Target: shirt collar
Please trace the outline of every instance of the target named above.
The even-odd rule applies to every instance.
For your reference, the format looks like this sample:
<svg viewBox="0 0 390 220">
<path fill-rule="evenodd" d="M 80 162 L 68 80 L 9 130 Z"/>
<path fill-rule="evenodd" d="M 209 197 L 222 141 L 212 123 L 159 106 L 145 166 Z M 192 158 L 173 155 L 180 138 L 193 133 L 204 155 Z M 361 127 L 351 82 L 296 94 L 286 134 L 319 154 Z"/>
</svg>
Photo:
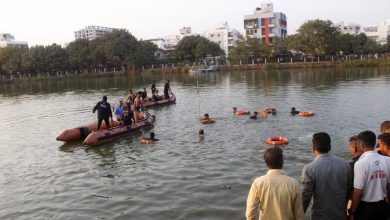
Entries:
<svg viewBox="0 0 390 220">
<path fill-rule="evenodd" d="M 360 158 L 362 158 L 368 156 L 377 155 L 378 153 L 374 150 L 370 150 L 372 151 L 367 151 L 362 154 Z"/>
<path fill-rule="evenodd" d="M 269 169 L 267 173 L 267 175 L 277 175 L 284 174 L 284 171 L 280 169 Z"/>
<path fill-rule="evenodd" d="M 353 161 L 357 161 L 360 157 L 361 155 L 353 157 L 352 158 Z"/>
<path fill-rule="evenodd" d="M 328 153 L 324 153 L 322 154 L 321 154 L 315 157 L 317 158 L 315 159 L 320 158 L 327 157 L 331 155 Z"/>
</svg>

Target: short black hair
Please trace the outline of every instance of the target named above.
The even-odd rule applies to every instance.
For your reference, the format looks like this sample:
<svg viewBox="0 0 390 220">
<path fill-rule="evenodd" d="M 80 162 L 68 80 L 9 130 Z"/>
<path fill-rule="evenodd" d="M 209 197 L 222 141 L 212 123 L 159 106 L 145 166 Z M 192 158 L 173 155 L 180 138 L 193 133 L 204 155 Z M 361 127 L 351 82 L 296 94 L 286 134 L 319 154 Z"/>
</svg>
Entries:
<svg viewBox="0 0 390 220">
<path fill-rule="evenodd" d="M 357 135 L 353 135 L 355 136 L 350 137 L 349 142 L 352 142 L 357 141 Z"/>
<path fill-rule="evenodd" d="M 204 135 L 204 130 L 202 129 L 200 129 L 199 132 L 200 135 Z"/>
<path fill-rule="evenodd" d="M 329 135 L 325 132 L 319 132 L 321 133 L 316 133 L 313 135 L 312 142 L 314 148 L 320 153 L 328 153 L 331 149 L 331 139 Z"/>
<path fill-rule="evenodd" d="M 380 129 L 382 133 L 385 133 L 390 131 L 390 121 L 384 121 L 383 123 L 382 121 L 381 127 Z"/>
<path fill-rule="evenodd" d="M 209 114 L 207 113 L 203 115 L 205 116 L 203 117 L 209 117 Z"/>
<path fill-rule="evenodd" d="M 273 169 L 282 169 L 284 161 L 283 156 L 283 150 L 277 147 L 273 147 L 275 148 L 269 148 L 265 151 L 263 156 L 266 164 L 268 168 Z"/>
<path fill-rule="evenodd" d="M 107 96 L 103 96 L 103 100 L 106 101 L 107 100 Z"/>
<path fill-rule="evenodd" d="M 357 137 L 357 140 L 361 143 L 362 143 L 364 147 L 369 148 L 375 148 L 376 142 L 376 136 L 374 132 L 370 131 L 364 131 L 360 133 L 359 133 Z"/>
<path fill-rule="evenodd" d="M 390 133 L 384 133 L 378 136 L 379 141 L 380 139 L 383 143 L 384 141 L 384 143 L 387 147 L 388 148 L 390 149 Z"/>
<path fill-rule="evenodd" d="M 297 109 L 294 107 L 292 107 L 291 110 L 295 111 Z"/>
</svg>

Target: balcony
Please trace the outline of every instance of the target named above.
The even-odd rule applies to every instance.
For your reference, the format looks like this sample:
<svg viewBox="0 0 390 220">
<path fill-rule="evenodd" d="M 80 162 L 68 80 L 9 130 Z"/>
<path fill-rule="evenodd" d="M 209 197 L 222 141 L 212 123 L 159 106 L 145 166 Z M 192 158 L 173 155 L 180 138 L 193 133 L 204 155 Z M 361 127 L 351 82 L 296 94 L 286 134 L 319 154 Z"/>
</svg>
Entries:
<svg viewBox="0 0 390 220">
<path fill-rule="evenodd" d="M 257 29 L 258 27 L 258 25 L 254 24 L 250 25 L 245 25 L 244 28 L 247 29 Z"/>
</svg>

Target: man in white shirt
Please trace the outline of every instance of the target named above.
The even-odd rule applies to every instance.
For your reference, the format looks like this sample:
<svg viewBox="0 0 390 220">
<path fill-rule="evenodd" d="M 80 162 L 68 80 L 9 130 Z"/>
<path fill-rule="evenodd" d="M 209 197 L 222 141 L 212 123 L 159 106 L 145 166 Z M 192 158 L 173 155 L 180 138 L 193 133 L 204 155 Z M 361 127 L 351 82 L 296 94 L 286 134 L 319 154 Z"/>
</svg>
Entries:
<svg viewBox="0 0 390 220">
<path fill-rule="evenodd" d="M 254 220 L 259 208 L 259 218 L 262 220 L 303 220 L 304 218 L 303 207 L 301 201 L 301 194 L 298 181 L 288 176 L 281 170 L 284 162 L 283 152 L 280 148 L 268 148 L 264 154 L 264 159 L 266 164 L 269 169 L 266 175 L 259 177 L 253 182 L 247 199 L 246 220 Z"/>
<path fill-rule="evenodd" d="M 380 155 L 375 151 L 376 135 L 371 131 L 363 131 L 358 136 L 358 147 L 364 152 L 355 164 L 354 171 L 355 174 L 354 179 L 354 190 L 352 196 L 352 201 L 351 208 L 349 211 L 349 219 L 364 220 L 386 220 L 387 216 L 386 215 L 387 208 L 386 206 L 385 197 L 388 196 L 388 189 L 390 181 L 390 159 Z"/>
</svg>

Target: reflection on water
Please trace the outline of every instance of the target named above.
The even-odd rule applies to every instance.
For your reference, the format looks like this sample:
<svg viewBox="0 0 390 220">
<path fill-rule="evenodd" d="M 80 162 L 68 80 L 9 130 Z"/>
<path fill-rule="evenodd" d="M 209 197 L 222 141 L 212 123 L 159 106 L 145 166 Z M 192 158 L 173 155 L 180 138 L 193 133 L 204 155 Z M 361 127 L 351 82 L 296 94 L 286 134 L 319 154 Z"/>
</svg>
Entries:
<svg viewBox="0 0 390 220">
<path fill-rule="evenodd" d="M 311 151 L 311 137 L 314 132 L 327 131 L 332 137 L 332 152 L 345 158 L 350 158 L 346 142 L 350 136 L 368 128 L 378 133 L 380 122 L 390 118 L 388 111 L 390 107 L 387 96 L 390 92 L 390 71 L 386 69 L 317 69 L 313 70 L 286 70 L 272 71 L 224 72 L 199 75 L 201 112 L 198 112 L 196 85 L 197 77 L 184 74 L 145 74 L 108 78 L 78 78 L 25 81 L 10 83 L 0 83 L 0 142 L 0 180 L 1 188 L 0 219 L 205 219 L 244 219 L 245 201 L 251 183 L 255 177 L 264 174 L 266 168 L 260 157 L 266 148 L 265 138 L 277 135 L 288 136 L 290 144 L 284 148 L 286 158 L 285 171 L 299 180 L 303 166 L 315 157 Z M 155 79 L 158 83 L 158 88 L 162 88 L 165 79 L 171 79 L 171 84 L 178 99 L 176 105 L 166 106 L 150 109 L 151 114 L 157 114 L 157 124 L 153 130 L 160 140 L 159 144 L 146 146 L 139 143 L 140 132 L 96 148 L 84 147 L 81 142 L 63 144 L 54 140 L 61 130 L 96 121 L 96 115 L 92 115 L 92 107 L 106 94 L 111 103 L 126 94 L 128 89 L 140 90 L 146 86 L 149 91 L 150 82 Z M 232 106 L 253 111 L 273 106 L 278 109 L 278 115 L 253 121 L 246 116 L 238 117 L 232 114 Z M 299 110 L 311 110 L 316 112 L 316 116 L 311 118 L 292 117 L 287 113 L 292 105 Z M 198 123 L 198 115 L 207 113 L 216 120 L 216 124 L 205 126 Z M 200 139 L 197 132 L 202 127 L 205 131 L 205 137 Z"/>
</svg>

